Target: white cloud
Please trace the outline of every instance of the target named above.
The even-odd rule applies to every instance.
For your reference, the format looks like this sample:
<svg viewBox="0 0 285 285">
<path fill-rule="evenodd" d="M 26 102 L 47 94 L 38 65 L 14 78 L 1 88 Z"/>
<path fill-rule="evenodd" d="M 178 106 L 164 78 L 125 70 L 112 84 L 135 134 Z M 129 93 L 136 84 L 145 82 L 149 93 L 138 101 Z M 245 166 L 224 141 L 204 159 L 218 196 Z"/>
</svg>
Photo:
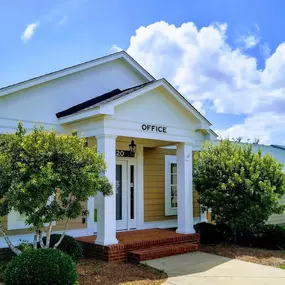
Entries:
<svg viewBox="0 0 285 285">
<path fill-rule="evenodd" d="M 21 40 L 25 43 L 32 38 L 34 34 L 37 27 L 39 26 L 40 22 L 34 22 L 36 23 L 32 23 L 28 25 L 27 26 L 25 30 L 21 36 Z"/>
<path fill-rule="evenodd" d="M 259 42 L 259 40 L 256 35 L 251 35 L 247 36 L 241 37 L 241 42 L 242 40 L 245 49 L 250 49 L 255 47 Z"/>
<path fill-rule="evenodd" d="M 234 126 L 228 130 L 221 130 L 225 133 L 229 133 L 238 129 L 241 134 L 243 128 L 248 133 L 258 126 L 251 126 L 264 115 L 271 114 L 273 119 L 269 120 L 267 125 L 261 125 L 257 130 L 261 139 L 267 142 L 272 141 L 275 128 L 274 120 L 282 121 L 285 116 L 285 82 L 284 78 L 285 70 L 285 44 L 280 44 L 272 55 L 265 60 L 265 68 L 262 70 L 258 68 L 256 58 L 248 55 L 241 49 L 230 46 L 227 42 L 227 25 L 216 23 L 200 29 L 192 22 L 185 23 L 178 27 L 162 21 L 144 27 L 140 27 L 130 39 L 130 45 L 127 51 L 140 63 L 157 78 L 164 77 L 170 81 L 182 94 L 200 110 L 205 113 L 209 106 L 218 113 L 235 114 L 243 114 L 248 116 L 243 125 Z M 247 46 L 252 47 L 258 43 L 258 38 L 247 38 Z M 278 130 L 282 133 L 285 140 L 285 130 L 279 125 Z M 207 108 L 204 107 L 206 101 Z"/>
<path fill-rule="evenodd" d="M 277 114 L 273 112 L 265 112 L 263 113 L 259 113 L 255 115 L 250 116 L 246 118 L 243 124 L 238 124 L 231 127 L 227 129 L 221 129 L 215 130 L 220 138 L 231 138 L 229 139 L 240 137 L 246 142 L 248 138 L 252 143 L 255 138 L 259 138 L 261 142 L 265 144 L 269 144 L 275 141 L 275 136 L 278 136 L 279 142 L 285 143 L 285 136 L 284 138 L 285 130 L 285 115 Z M 283 139 L 281 139 L 280 134 L 283 134 Z"/>
<path fill-rule="evenodd" d="M 268 43 L 266 42 L 260 45 L 260 51 L 263 57 L 266 59 L 270 56 L 271 50 Z"/>
<path fill-rule="evenodd" d="M 123 51 L 121 50 L 123 49 L 118 46 L 114 44 L 109 50 L 109 53 L 115 53 L 121 51 Z"/>
<path fill-rule="evenodd" d="M 201 114 L 205 115 L 206 112 L 204 108 L 203 107 L 203 102 L 201 101 L 195 101 L 191 102 L 192 104 Z"/>
</svg>

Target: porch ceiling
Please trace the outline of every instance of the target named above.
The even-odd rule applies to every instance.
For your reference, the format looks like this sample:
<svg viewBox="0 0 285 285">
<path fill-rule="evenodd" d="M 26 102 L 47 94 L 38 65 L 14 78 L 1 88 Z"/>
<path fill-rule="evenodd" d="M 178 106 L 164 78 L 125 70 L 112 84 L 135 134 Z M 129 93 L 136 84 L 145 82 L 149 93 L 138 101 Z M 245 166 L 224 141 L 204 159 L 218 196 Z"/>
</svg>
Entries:
<svg viewBox="0 0 285 285">
<path fill-rule="evenodd" d="M 176 145 L 176 142 L 172 142 L 160 140 L 148 139 L 137 138 L 133 138 L 136 144 L 142 145 L 145 147 L 155 148 L 158 147 L 164 147 L 169 146 Z M 118 136 L 116 142 L 118 143 L 116 144 L 123 143 L 130 143 L 132 139 L 132 137 Z"/>
</svg>

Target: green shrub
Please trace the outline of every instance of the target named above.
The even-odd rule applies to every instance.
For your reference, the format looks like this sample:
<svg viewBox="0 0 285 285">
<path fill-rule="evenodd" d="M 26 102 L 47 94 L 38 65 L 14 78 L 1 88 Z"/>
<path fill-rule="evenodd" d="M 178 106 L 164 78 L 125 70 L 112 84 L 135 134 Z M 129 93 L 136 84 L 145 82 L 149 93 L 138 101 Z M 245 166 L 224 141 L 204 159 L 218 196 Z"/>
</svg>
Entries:
<svg viewBox="0 0 285 285">
<path fill-rule="evenodd" d="M 66 253 L 71 256 L 74 261 L 76 261 L 81 258 L 83 257 L 83 249 L 80 243 L 76 241 L 73 237 L 66 235 L 65 235 L 62 241 L 58 247 L 56 248 Z M 51 248 L 57 243 L 61 236 L 61 234 L 52 234 L 50 240 L 50 248 Z M 45 245 L 46 243 L 46 239 L 44 236 L 43 241 Z"/>
<path fill-rule="evenodd" d="M 251 231 L 238 231 L 235 243 L 241 246 L 250 247 L 269 249 L 276 250 L 285 249 L 285 228 L 278 225 L 265 225 L 263 226 Z M 200 234 L 201 244 L 215 244 L 225 242 L 234 242 L 233 234 L 232 230 L 228 226 L 224 224 L 220 224 L 216 225 L 208 223 L 199 223 L 194 226 L 196 232 Z"/>
<path fill-rule="evenodd" d="M 240 232 L 238 233 L 237 242 L 240 245 L 246 246 L 263 248 L 276 250 L 285 248 L 285 230 L 283 227 L 276 225 L 265 225 L 261 227 L 260 228 L 253 231 L 248 231 Z"/>
<path fill-rule="evenodd" d="M 28 242 L 29 241 L 23 241 L 16 247 L 23 252 L 25 252 L 30 251 L 34 249 L 33 246 L 33 244 Z"/>
<path fill-rule="evenodd" d="M 233 237 L 232 231 L 227 225 L 223 224 L 221 224 L 217 225 L 204 222 L 195 225 L 194 228 L 196 232 L 200 234 L 200 240 L 201 244 L 215 244 L 223 242 L 230 242 L 232 239 L 232 235 Z"/>
<path fill-rule="evenodd" d="M 218 241 L 221 242 L 232 242 L 233 240 L 233 232 L 231 228 L 227 225 L 223 223 L 219 224 L 217 224 L 216 227 L 218 234 Z"/>
<path fill-rule="evenodd" d="M 204 222 L 200 223 L 199 223 L 194 226 L 195 231 L 200 234 L 200 240 L 201 244 L 215 244 L 219 242 L 218 232 L 216 226 L 212 224 Z"/>
<path fill-rule="evenodd" d="M 78 284 L 78 278 L 75 264 L 70 256 L 58 250 L 52 249 L 39 249 L 35 250 L 29 251 L 13 258 L 13 259 L 6 269 L 4 276 L 5 285 L 38 285 L 36 284 L 45 285 L 73 285 Z"/>
</svg>

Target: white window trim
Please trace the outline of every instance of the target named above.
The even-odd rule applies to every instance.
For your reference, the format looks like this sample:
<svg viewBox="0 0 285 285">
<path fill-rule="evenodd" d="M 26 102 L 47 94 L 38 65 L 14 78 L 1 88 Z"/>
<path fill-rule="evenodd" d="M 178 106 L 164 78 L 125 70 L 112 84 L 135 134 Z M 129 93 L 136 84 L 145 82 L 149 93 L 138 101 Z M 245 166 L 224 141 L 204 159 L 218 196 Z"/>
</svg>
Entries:
<svg viewBox="0 0 285 285">
<path fill-rule="evenodd" d="M 172 163 L 176 163 L 177 165 L 177 157 L 174 155 L 165 155 L 165 215 L 168 216 L 177 215 L 177 207 L 171 207 L 171 165 Z"/>
</svg>

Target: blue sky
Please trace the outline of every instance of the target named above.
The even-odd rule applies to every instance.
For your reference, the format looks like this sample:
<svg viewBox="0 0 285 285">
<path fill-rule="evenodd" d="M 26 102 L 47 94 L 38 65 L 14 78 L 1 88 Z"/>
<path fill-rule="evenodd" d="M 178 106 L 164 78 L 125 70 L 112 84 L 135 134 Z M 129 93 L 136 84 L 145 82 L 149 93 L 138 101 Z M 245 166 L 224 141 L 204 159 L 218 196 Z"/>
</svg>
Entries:
<svg viewBox="0 0 285 285">
<path fill-rule="evenodd" d="M 44 1 L 28 0 L 24 1 L 2 0 L 0 6 L 0 28 L 1 42 L 0 65 L 0 87 L 101 56 L 121 48 L 126 50 L 145 67 L 158 78 L 164 76 L 213 123 L 213 128 L 222 136 L 236 137 L 241 136 L 245 139 L 259 137 L 263 143 L 274 143 L 285 144 L 285 73 L 285 48 L 282 44 L 285 40 L 285 0 L 267 1 L 263 0 L 255 1 L 236 0 L 172 1 L 128 1 L 56 0 Z"/>
</svg>

